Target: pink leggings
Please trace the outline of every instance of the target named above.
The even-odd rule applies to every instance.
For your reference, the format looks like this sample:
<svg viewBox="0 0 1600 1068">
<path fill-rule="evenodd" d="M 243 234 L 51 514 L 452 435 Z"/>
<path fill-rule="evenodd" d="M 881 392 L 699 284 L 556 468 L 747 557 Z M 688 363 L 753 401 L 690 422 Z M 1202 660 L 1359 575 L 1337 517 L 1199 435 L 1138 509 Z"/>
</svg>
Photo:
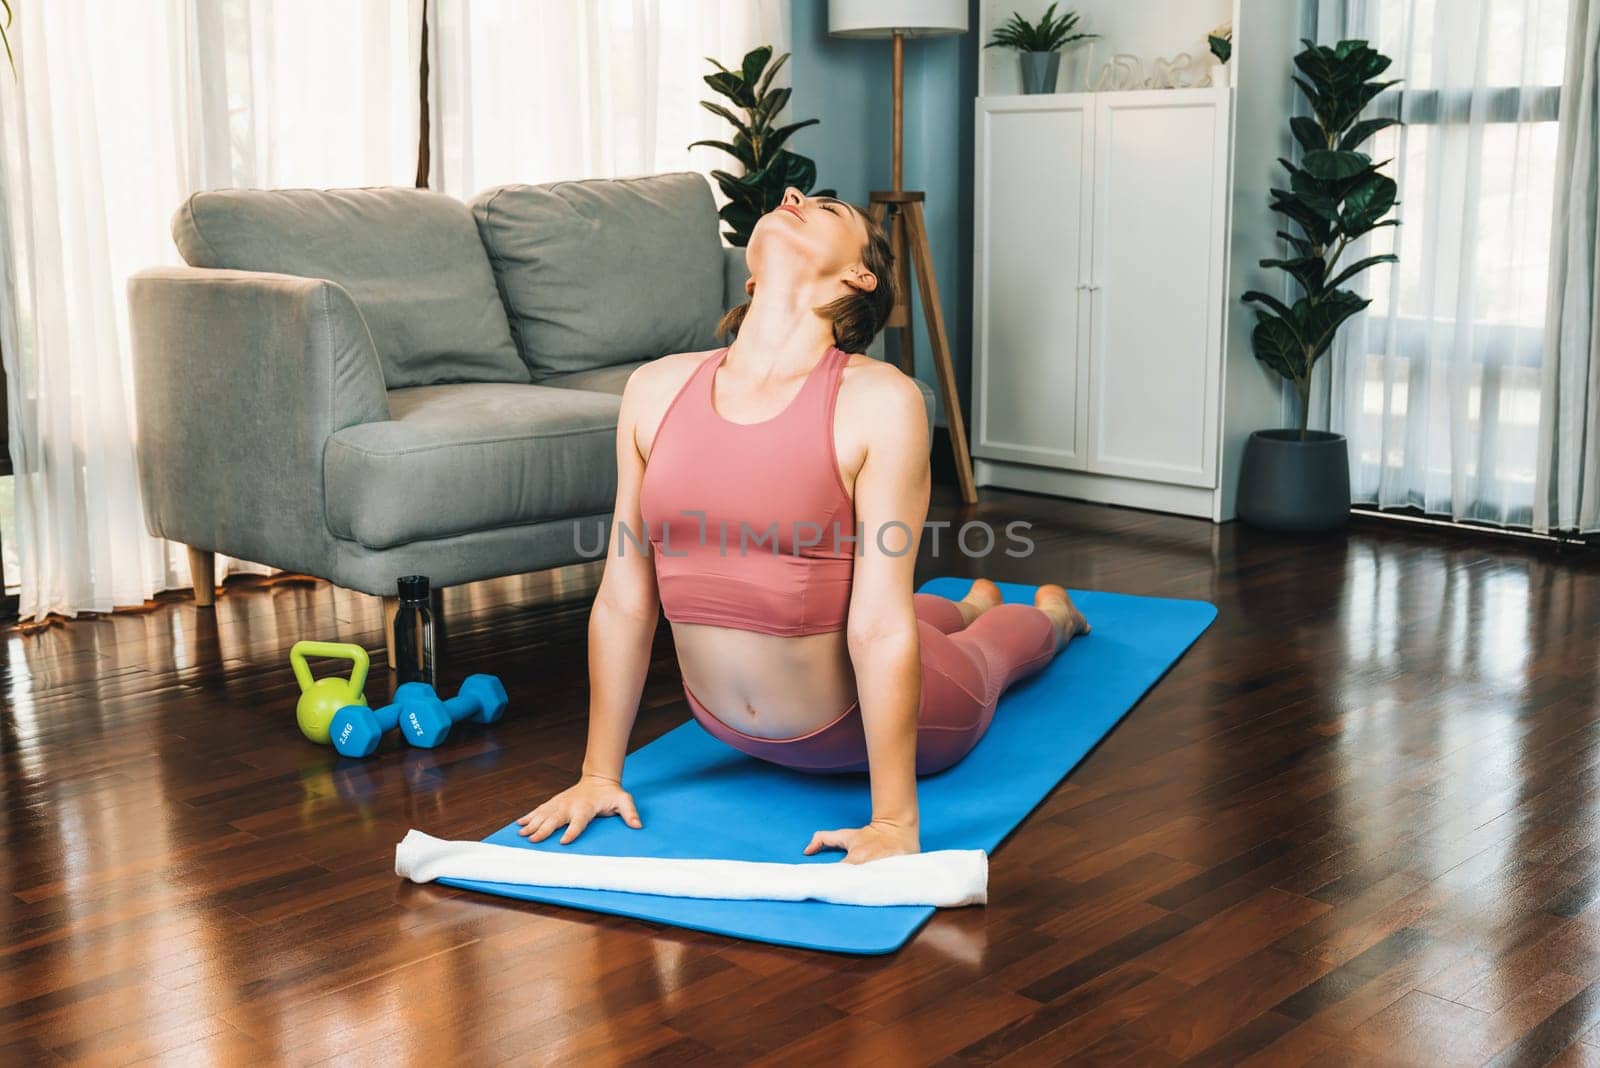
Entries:
<svg viewBox="0 0 1600 1068">
<path fill-rule="evenodd" d="M 1013 682 L 1043 668 L 1056 654 L 1054 625 L 1045 613 L 1032 605 L 1006 603 L 991 607 L 966 627 L 956 602 L 936 595 L 914 594 L 920 641 L 921 689 L 916 750 L 916 774 L 923 775 L 941 771 L 957 763 L 976 745 L 990 725 L 999 697 Z M 708 733 L 735 749 L 760 759 L 811 773 L 861 772 L 868 769 L 866 741 L 857 700 L 830 722 L 803 735 L 784 739 L 761 738 L 733 729 L 707 710 L 685 685 L 685 693 L 694 717 Z"/>
</svg>

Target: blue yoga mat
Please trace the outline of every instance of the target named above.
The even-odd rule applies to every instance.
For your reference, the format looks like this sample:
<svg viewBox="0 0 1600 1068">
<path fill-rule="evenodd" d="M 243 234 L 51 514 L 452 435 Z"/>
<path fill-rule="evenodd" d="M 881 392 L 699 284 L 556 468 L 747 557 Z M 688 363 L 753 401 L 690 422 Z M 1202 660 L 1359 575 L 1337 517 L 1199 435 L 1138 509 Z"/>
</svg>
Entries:
<svg viewBox="0 0 1600 1068">
<path fill-rule="evenodd" d="M 1205 602 L 1072 590 L 1071 595 L 1091 622 L 1092 634 L 1075 640 L 1045 668 L 1008 688 L 983 739 L 961 762 L 945 771 L 919 779 L 920 843 L 924 850 L 980 848 L 991 852 L 1136 703 L 1213 621 L 1217 609 Z M 644 827 L 635 831 L 613 816 L 596 819 L 571 845 L 559 845 L 560 831 L 535 845 L 518 835 L 515 822 L 484 840 L 526 848 L 609 856 L 694 857 L 799 863 L 838 863 L 843 853 L 832 849 L 808 858 L 801 853 L 816 830 L 861 826 L 871 818 L 867 773 L 817 777 L 756 760 L 723 745 L 691 720 L 628 755 L 621 779 L 637 802 Z M 777 944 L 853 954 L 889 954 L 905 943 L 936 910 L 921 906 L 869 907 L 813 902 L 715 900 L 440 879 L 445 884 L 514 898 L 563 905 Z M 943 577 L 927 581 L 921 591 L 958 599 L 970 589 L 971 579 Z M 1031 603 L 1036 586 L 998 583 L 1007 602 Z"/>
</svg>

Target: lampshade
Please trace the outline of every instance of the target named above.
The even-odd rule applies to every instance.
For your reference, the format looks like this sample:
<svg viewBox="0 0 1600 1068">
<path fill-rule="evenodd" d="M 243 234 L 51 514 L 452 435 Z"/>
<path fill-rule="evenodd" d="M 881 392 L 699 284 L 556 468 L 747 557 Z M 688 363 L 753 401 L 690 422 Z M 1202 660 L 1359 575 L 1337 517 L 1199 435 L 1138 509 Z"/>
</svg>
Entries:
<svg viewBox="0 0 1600 1068">
<path fill-rule="evenodd" d="M 968 0 L 829 0 L 829 35 L 845 37 L 891 37 L 896 31 L 909 38 L 965 34 L 968 28 Z"/>
</svg>

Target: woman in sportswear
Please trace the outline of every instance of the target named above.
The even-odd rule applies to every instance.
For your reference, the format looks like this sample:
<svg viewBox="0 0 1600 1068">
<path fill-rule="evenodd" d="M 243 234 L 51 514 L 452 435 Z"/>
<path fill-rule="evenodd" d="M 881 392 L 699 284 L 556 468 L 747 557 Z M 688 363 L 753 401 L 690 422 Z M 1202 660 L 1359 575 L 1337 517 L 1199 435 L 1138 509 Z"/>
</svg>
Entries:
<svg viewBox="0 0 1600 1068">
<path fill-rule="evenodd" d="M 535 842 L 566 826 L 562 843 L 573 841 L 596 815 L 619 815 L 629 827 L 643 826 L 633 798 L 620 786 L 623 764 L 662 611 L 671 625 L 688 705 L 699 724 L 715 738 L 754 757 L 814 773 L 869 772 L 872 820 L 864 827 L 819 830 L 802 852 L 842 848 L 849 863 L 920 851 L 916 779 L 957 763 L 981 738 L 1006 687 L 1045 666 L 1087 623 L 1059 585 L 1041 585 L 1031 605 L 1003 603 L 995 583 L 979 578 L 960 601 L 913 592 L 913 572 L 930 497 L 929 441 L 923 396 L 896 366 L 861 355 L 893 308 L 891 245 L 881 226 L 852 204 L 790 188 L 779 206 L 759 219 L 747 246 L 750 301 L 726 313 L 717 332 L 735 339 L 719 349 L 666 356 L 637 368 L 626 383 L 619 416 L 613 538 L 588 628 L 591 699 L 587 747 L 580 780 L 520 818 L 521 833 Z"/>
</svg>

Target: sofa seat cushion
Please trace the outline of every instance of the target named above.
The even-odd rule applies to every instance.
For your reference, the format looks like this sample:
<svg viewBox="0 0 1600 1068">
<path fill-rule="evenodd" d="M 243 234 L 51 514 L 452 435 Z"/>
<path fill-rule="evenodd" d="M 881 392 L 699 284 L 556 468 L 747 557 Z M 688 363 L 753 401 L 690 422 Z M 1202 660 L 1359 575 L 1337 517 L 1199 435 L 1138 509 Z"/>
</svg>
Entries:
<svg viewBox="0 0 1600 1068">
<path fill-rule="evenodd" d="M 655 360 L 634 361 L 584 370 L 551 375 L 540 380 L 540 385 L 576 390 L 587 390 L 614 394 L 620 397 L 632 372 L 636 369 Z"/>
<path fill-rule="evenodd" d="M 197 192 L 173 215 L 172 233 L 180 253 L 191 266 L 295 275 L 335 281 L 351 295 L 372 337 L 389 389 L 445 382 L 528 382 L 531 377 L 518 355 L 494 277 L 471 213 L 464 203 L 441 193 L 396 186 L 355 189 L 237 189 Z"/>
<path fill-rule="evenodd" d="M 477 195 L 470 204 L 507 308 L 516 343 L 536 382 L 547 376 L 714 347 L 714 330 L 723 312 L 725 263 L 714 199 L 706 177 L 692 171 L 639 177 L 496 186 Z"/>
<path fill-rule="evenodd" d="M 392 419 L 344 428 L 329 439 L 324 456 L 326 512 L 331 533 L 376 550 L 471 532 L 561 518 L 609 513 L 615 502 L 615 440 L 621 398 L 610 393 L 513 384 L 471 383 L 408 388 L 388 392 Z"/>
</svg>

